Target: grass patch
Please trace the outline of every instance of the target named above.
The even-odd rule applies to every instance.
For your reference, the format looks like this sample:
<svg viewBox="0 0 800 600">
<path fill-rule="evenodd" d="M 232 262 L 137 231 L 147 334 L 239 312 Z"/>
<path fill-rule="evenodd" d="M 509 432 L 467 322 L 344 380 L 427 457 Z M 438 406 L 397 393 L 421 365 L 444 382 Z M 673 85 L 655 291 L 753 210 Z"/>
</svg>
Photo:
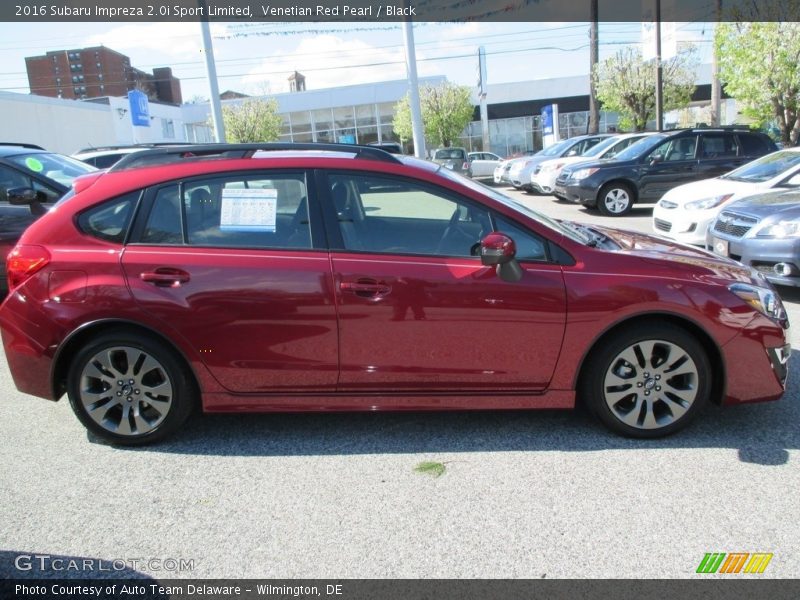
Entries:
<svg viewBox="0 0 800 600">
<path fill-rule="evenodd" d="M 415 472 L 429 475 L 435 478 L 437 478 L 444 474 L 446 469 L 444 463 L 428 461 L 422 461 L 414 469 Z"/>
</svg>

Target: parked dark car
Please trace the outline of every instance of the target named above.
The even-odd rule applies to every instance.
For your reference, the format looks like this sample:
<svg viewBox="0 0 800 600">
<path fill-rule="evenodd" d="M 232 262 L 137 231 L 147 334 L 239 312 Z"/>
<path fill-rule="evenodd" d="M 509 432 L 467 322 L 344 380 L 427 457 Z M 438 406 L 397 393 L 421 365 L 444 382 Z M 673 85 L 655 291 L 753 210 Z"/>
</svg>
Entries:
<svg viewBox="0 0 800 600">
<path fill-rule="evenodd" d="M 12 290 L 0 309 L 0 329 L 11 374 L 20 391 L 54 401 L 66 394 L 77 417 L 95 435 L 118 444 L 143 444 L 177 432 L 195 406 L 210 412 L 567 409 L 582 400 L 606 426 L 623 435 L 651 438 L 673 433 L 691 421 L 707 403 L 732 404 L 778 399 L 784 392 L 788 355 L 786 313 L 774 289 L 758 272 L 727 259 L 652 236 L 551 220 L 497 191 L 433 163 L 366 147 L 325 144 L 252 144 L 149 150 L 127 156 L 109 170 L 80 178 L 76 193 L 31 225 L 6 263 Z"/>
<path fill-rule="evenodd" d="M 630 212 L 634 203 L 657 202 L 666 191 L 678 185 L 697 180 L 715 177 L 776 149 L 774 142 L 764 134 L 744 129 L 723 128 L 679 130 L 655 134 L 634 144 L 610 160 L 601 160 L 564 168 L 556 181 L 554 195 L 566 200 L 596 208 L 605 216 L 621 216 Z"/>
<path fill-rule="evenodd" d="M 800 287 L 800 190 L 765 191 L 733 202 L 726 206 L 708 228 L 707 239 L 707 248 L 720 255 L 732 258 L 761 272 L 773 283 L 787 286 Z"/>
<path fill-rule="evenodd" d="M 48 152 L 39 146 L 31 144 L 0 143 L 0 255 L 4 258 L 13 247 L 24 230 L 69 190 L 71 184 L 75 177 L 96 170 L 89 165 L 62 155 Z M 5 294 L 7 287 L 5 273 L 0 276 L 0 294 Z"/>
</svg>

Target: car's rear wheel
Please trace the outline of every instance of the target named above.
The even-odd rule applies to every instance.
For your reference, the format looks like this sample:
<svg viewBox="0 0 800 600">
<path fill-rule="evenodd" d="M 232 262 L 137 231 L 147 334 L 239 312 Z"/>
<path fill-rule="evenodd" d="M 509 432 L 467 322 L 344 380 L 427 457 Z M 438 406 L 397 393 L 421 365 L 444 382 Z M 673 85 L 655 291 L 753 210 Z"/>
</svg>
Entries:
<svg viewBox="0 0 800 600">
<path fill-rule="evenodd" d="M 696 338 L 683 329 L 654 324 L 630 330 L 622 330 L 602 342 L 590 357 L 579 390 L 581 397 L 602 422 L 615 432 L 631 437 L 654 438 L 670 434 L 686 426 L 709 399 L 711 387 L 711 367 L 705 350 Z"/>
<path fill-rule="evenodd" d="M 151 337 L 132 332 L 100 335 L 93 339 L 78 352 L 70 366 L 67 383 L 69 400 L 74 412 L 85 427 L 98 437 L 115 444 L 138 445 L 154 442 L 174 433 L 185 421 L 191 412 L 196 392 L 193 380 L 175 353 Z"/>
<path fill-rule="evenodd" d="M 634 201 L 634 196 L 632 190 L 628 185 L 621 183 L 611 183 L 603 187 L 598 195 L 597 208 L 603 215 L 617 217 L 625 215 L 631 211 Z"/>
</svg>

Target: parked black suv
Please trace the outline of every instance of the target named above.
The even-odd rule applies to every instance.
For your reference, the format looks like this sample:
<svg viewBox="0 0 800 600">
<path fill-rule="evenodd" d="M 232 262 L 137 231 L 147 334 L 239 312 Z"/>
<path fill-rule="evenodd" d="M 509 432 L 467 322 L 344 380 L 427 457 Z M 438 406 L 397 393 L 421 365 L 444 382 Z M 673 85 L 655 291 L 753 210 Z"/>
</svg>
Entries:
<svg viewBox="0 0 800 600">
<path fill-rule="evenodd" d="M 68 191 L 74 178 L 96 169 L 80 161 L 58 154 L 48 152 L 34 144 L 0 143 L 0 257 L 4 261 L 7 254 L 13 248 L 23 231 L 51 205 Z M 7 288 L 4 268 L 0 272 L 0 293 L 4 294 Z M 33 203 L 24 199 L 27 194 L 36 199 Z M 21 204 L 15 204 L 15 198 L 20 198 Z"/>
<path fill-rule="evenodd" d="M 581 163 L 565 167 L 557 179 L 554 194 L 559 198 L 597 208 L 603 215 L 620 216 L 627 214 L 635 202 L 657 202 L 665 192 L 674 187 L 692 181 L 715 177 L 776 149 L 774 142 L 764 134 L 741 128 L 703 128 L 678 130 L 654 134 L 632 145 L 612 159 Z"/>
</svg>

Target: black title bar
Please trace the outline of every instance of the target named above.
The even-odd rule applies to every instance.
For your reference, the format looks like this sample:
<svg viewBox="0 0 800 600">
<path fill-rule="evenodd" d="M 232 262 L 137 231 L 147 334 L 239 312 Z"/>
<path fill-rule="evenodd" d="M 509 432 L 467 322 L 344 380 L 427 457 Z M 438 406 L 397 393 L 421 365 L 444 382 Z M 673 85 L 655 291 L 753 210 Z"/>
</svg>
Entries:
<svg viewBox="0 0 800 600">
<path fill-rule="evenodd" d="M 523 22 L 589 22 L 592 0 L 143 0 L 3 0 L 0 4 L 0 21 L 11 22 L 172 22 L 208 20 L 214 22 L 384 22 L 401 21 L 408 18 L 423 22 L 465 22 L 470 21 Z M 800 4 L 795 0 L 725 0 L 720 13 L 717 0 L 661 0 L 661 20 L 666 22 L 761 21 L 800 21 Z M 599 20 L 603 22 L 641 22 L 654 20 L 656 0 L 598 0 Z"/>
</svg>

